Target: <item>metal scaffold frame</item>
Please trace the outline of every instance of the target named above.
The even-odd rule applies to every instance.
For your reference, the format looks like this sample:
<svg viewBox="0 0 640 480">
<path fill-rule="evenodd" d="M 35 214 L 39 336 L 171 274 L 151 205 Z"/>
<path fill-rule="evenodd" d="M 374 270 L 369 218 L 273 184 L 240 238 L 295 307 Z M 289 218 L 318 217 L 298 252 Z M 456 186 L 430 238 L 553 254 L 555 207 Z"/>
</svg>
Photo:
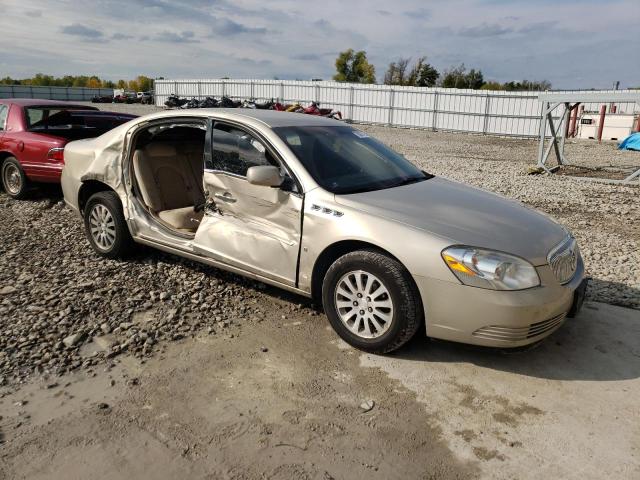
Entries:
<svg viewBox="0 0 640 480">
<path fill-rule="evenodd" d="M 542 105 L 540 121 L 539 138 L 538 167 L 551 174 L 562 165 L 570 165 L 565 157 L 564 148 L 569 118 L 574 109 L 578 108 L 580 104 L 597 104 L 633 102 L 640 106 L 640 92 L 625 92 L 565 92 L 546 92 L 539 94 L 538 98 Z M 594 177 L 575 177 L 585 180 L 624 184 L 640 183 L 640 168 L 624 179 L 617 180 L 611 179 L 602 179 Z M 547 163 L 553 150 L 558 164 L 550 167 Z M 562 113 L 554 119 L 554 113 L 558 107 L 563 107 Z M 549 144 L 545 149 L 547 137 L 550 137 Z"/>
</svg>

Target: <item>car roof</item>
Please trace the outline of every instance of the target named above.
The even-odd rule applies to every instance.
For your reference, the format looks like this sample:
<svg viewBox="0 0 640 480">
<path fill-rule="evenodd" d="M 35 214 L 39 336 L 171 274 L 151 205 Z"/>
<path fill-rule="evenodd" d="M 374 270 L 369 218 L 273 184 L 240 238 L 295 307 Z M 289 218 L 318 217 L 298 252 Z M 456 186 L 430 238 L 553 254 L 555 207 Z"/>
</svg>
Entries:
<svg viewBox="0 0 640 480">
<path fill-rule="evenodd" d="M 64 101 L 56 100 L 52 100 L 32 98 L 6 98 L 4 99 L 0 99 L 0 103 L 9 104 L 13 104 L 25 107 L 32 106 L 61 106 L 77 108 L 82 109 L 96 109 L 98 108 L 88 105 L 84 105 L 76 103 Z"/>
<path fill-rule="evenodd" d="M 290 126 L 335 126 L 346 125 L 342 122 L 321 116 L 271 110 L 267 110 L 244 108 L 198 108 L 196 109 L 173 109 L 145 116 L 145 118 L 158 118 L 174 116 L 188 116 L 196 114 L 208 116 L 217 116 L 229 120 L 245 121 L 248 119 L 259 121 L 270 128 Z"/>
</svg>

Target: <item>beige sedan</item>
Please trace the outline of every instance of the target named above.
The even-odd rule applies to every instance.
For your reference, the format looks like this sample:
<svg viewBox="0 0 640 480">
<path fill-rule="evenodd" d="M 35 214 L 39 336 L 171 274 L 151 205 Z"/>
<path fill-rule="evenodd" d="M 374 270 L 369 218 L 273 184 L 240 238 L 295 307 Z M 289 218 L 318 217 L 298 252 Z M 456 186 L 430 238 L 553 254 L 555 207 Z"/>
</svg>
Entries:
<svg viewBox="0 0 640 480">
<path fill-rule="evenodd" d="M 420 171 L 402 156 L 360 130 L 334 120 L 300 114 L 244 109 L 206 109 L 157 113 L 139 118 L 95 139 L 67 144 L 62 182 L 66 203 L 83 217 L 89 243 L 99 255 L 124 258 L 136 242 L 244 275 L 321 301 L 332 327 L 346 341 L 359 349 L 381 353 L 398 349 L 420 330 L 430 337 L 487 346 L 514 347 L 537 342 L 554 331 L 580 308 L 585 291 L 584 266 L 575 240 L 563 226 L 515 201 Z"/>
</svg>

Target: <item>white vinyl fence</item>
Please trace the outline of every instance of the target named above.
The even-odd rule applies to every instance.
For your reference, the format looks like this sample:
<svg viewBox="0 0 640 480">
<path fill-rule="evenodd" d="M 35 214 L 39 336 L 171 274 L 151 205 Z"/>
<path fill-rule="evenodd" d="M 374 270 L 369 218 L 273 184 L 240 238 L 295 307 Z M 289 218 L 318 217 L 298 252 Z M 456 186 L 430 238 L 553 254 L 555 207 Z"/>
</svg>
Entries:
<svg viewBox="0 0 640 480">
<path fill-rule="evenodd" d="M 225 95 L 236 100 L 253 99 L 257 101 L 275 100 L 284 103 L 298 102 L 305 105 L 315 100 L 322 107 L 341 111 L 346 120 L 356 123 L 380 124 L 399 127 L 422 128 L 446 131 L 455 131 L 506 136 L 538 137 L 542 105 L 538 98 L 538 92 L 514 92 L 353 84 L 333 82 L 222 79 L 196 80 L 154 80 L 156 105 L 163 106 L 169 95 L 176 94 L 182 97 L 204 98 L 210 96 L 219 98 Z M 617 112 L 634 112 L 635 104 L 619 104 Z M 586 111 L 598 111 L 599 105 L 585 105 Z"/>
<path fill-rule="evenodd" d="M 31 98 L 70 101 L 89 101 L 95 96 L 113 96 L 113 89 L 107 88 L 64 87 L 48 86 L 10 85 L 0 85 L 0 98 Z"/>
</svg>

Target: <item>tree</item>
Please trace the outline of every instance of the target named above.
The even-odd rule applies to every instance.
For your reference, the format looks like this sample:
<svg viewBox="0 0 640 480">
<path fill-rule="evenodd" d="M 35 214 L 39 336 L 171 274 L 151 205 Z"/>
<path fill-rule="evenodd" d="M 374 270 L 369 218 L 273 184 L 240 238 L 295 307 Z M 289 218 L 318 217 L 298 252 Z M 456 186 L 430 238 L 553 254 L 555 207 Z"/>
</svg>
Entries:
<svg viewBox="0 0 640 480">
<path fill-rule="evenodd" d="M 387 85 L 407 85 L 408 79 L 407 71 L 411 58 L 400 58 L 395 62 L 391 62 L 385 74 L 384 83 Z"/>
<path fill-rule="evenodd" d="M 333 77 L 334 81 L 357 83 L 375 83 L 375 67 L 367 61 L 366 51 L 361 51 L 355 52 L 352 48 L 340 53 L 335 63 L 337 73 Z"/>
<path fill-rule="evenodd" d="M 474 89 L 479 89 L 485 84 L 482 72 L 479 70 L 472 69 L 467 72 L 466 67 L 462 64 L 447 71 L 446 71 L 442 81 L 442 87 L 447 88 Z"/>
<path fill-rule="evenodd" d="M 430 64 L 426 62 L 426 57 L 420 57 L 416 63 L 409 76 L 411 85 L 421 87 L 431 87 L 435 86 L 437 80 L 440 75 L 438 71 Z"/>
<path fill-rule="evenodd" d="M 411 58 L 399 58 L 396 62 L 391 62 L 385 74 L 384 83 L 388 85 L 414 86 L 425 87 L 430 87 L 435 86 L 439 73 L 433 66 L 426 62 L 425 56 L 419 58 L 412 68 L 408 71 Z"/>
</svg>

